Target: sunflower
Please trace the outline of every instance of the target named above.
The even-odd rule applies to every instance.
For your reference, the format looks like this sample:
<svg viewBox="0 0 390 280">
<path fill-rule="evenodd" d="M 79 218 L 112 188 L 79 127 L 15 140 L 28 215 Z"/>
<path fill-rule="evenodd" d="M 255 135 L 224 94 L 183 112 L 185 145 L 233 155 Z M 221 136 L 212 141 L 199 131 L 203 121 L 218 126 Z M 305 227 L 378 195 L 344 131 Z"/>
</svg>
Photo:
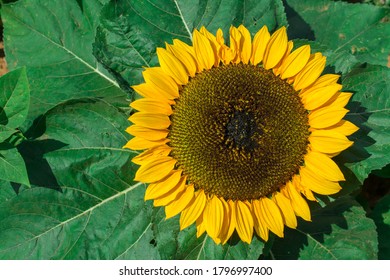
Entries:
<svg viewBox="0 0 390 280">
<path fill-rule="evenodd" d="M 179 214 L 181 231 L 196 222 L 197 237 L 206 232 L 217 244 L 227 242 L 235 231 L 243 242 L 250 243 L 255 231 L 264 241 L 268 240 L 270 231 L 280 237 L 284 235 L 284 226 L 296 229 L 298 217 L 310 222 L 311 214 L 306 200 L 316 201 L 315 193 L 323 195 L 336 194 L 341 188 L 338 182 L 346 179 L 332 158 L 353 144 L 347 137 L 358 129 L 353 123 L 342 119 L 348 111 L 345 107 L 352 93 L 341 92 L 342 86 L 337 83 L 339 76 L 332 74 L 321 75 L 324 69 L 326 58 L 320 53 L 311 53 L 310 45 L 305 45 L 293 50 L 293 41 L 288 41 L 285 26 L 270 34 L 265 25 L 253 37 L 243 25 L 230 28 L 229 45 L 225 44 L 222 30 L 218 30 L 215 36 L 203 27 L 193 32 L 192 46 L 176 39 L 164 48 L 156 48 L 160 67 L 147 68 L 143 71 L 144 83 L 132 87 L 142 97 L 130 104 L 137 111 L 128 118 L 133 123 L 126 131 L 134 136 L 124 147 L 144 151 L 132 159 L 139 166 L 134 179 L 148 184 L 144 200 L 154 200 L 154 206 L 165 206 L 166 219 Z"/>
</svg>

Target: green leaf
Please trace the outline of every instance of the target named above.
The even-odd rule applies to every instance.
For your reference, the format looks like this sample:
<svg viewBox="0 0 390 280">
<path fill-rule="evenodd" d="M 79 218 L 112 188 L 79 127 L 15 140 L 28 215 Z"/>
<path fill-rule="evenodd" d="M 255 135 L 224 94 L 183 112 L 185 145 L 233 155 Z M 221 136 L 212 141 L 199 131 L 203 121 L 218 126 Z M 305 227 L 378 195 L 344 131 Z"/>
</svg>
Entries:
<svg viewBox="0 0 390 280">
<path fill-rule="evenodd" d="M 87 97 L 98 97 L 118 106 L 127 106 L 126 96 L 114 80 L 97 62 L 92 53 L 92 48 L 99 11 L 102 5 L 99 0 L 83 1 L 84 5 L 83 12 L 76 0 L 70 1 L 21 0 L 15 3 L 3 5 L 1 10 L 4 27 L 4 40 L 8 66 L 11 70 L 21 66 L 27 66 L 27 75 L 30 81 L 31 101 L 27 122 L 22 126 L 25 131 L 36 117 L 41 115 L 58 104 L 74 98 Z"/>
<path fill-rule="evenodd" d="M 387 195 L 381 199 L 376 205 L 373 211 L 369 216 L 373 219 L 376 225 L 378 234 L 379 247 L 378 258 L 384 260 L 390 260 L 390 240 L 388 237 L 390 230 L 390 195 Z"/>
<path fill-rule="evenodd" d="M 273 257 L 279 259 L 302 259 L 321 260 L 326 259 L 330 260 L 363 259 L 376 259 L 378 251 L 378 243 L 376 229 L 374 222 L 370 219 L 366 217 L 366 213 L 360 205 L 349 197 L 344 197 L 336 200 L 325 207 L 312 212 L 312 222 L 300 221 L 298 229 L 294 230 L 290 229 L 286 230 L 284 239 L 275 239 L 274 245 L 271 251 Z"/>
<path fill-rule="evenodd" d="M 347 107 L 350 110 L 346 117 L 360 128 L 358 132 L 352 135 L 350 139 L 354 141 L 354 145 L 340 155 L 339 159 L 345 163 L 347 167 L 351 169 L 359 180 L 361 184 L 371 171 L 376 169 L 380 169 L 390 163 L 390 125 L 389 121 L 390 117 L 390 106 L 388 101 L 390 100 L 390 69 L 385 67 L 368 65 L 365 67 L 356 69 L 343 78 L 343 89 L 352 92 L 353 96 Z"/>
<path fill-rule="evenodd" d="M 0 179 L 16 183 L 24 184 L 25 185 L 30 186 L 30 185 L 25 165 L 24 161 L 17 149 L 8 143 L 0 143 Z"/>
<path fill-rule="evenodd" d="M 274 29 L 278 26 L 287 24 L 282 2 L 268 0 L 256 1 L 222 0 L 214 1 L 200 0 L 196 1 L 182 0 L 161 0 L 152 2 L 148 1 L 131 0 L 127 1 L 112 1 L 102 9 L 101 24 L 98 29 L 94 47 L 94 53 L 98 60 L 114 74 L 121 86 L 125 89 L 131 85 L 141 83 L 143 67 L 155 66 L 157 64 L 156 47 L 165 47 L 165 42 L 170 43 L 176 38 L 190 44 L 192 36 L 193 29 L 204 26 L 211 32 L 215 33 L 219 27 L 224 31 L 226 39 L 228 39 L 228 31 L 230 26 L 244 24 L 254 35 L 265 23 L 270 29 Z"/>
<path fill-rule="evenodd" d="M 0 135 L 5 135 L 2 137 L 0 136 L 0 142 L 3 141 L 2 138 L 8 138 L 6 135 L 10 133 L 12 128 L 13 129 L 17 128 L 25 121 L 29 107 L 30 97 L 29 86 L 25 68 L 20 68 L 6 74 L 0 78 L 0 131 Z"/>
<path fill-rule="evenodd" d="M 112 259 L 121 257 L 134 258 L 157 258 L 156 250 L 147 250 L 151 237 L 151 221 L 152 207 L 143 201 L 144 189 L 143 183 L 132 183 L 135 168 L 130 161 L 135 152 L 120 149 L 127 140 L 123 131 L 128 122 L 126 116 L 115 108 L 103 102 L 85 99 L 60 105 L 49 111 L 40 121 L 45 123 L 47 130 L 39 139 L 26 143 L 25 145 L 41 141 L 42 146 L 49 146 L 44 155 L 61 188 L 57 190 L 39 187 L 24 191 L 0 205 L 0 238 L 5 241 L 0 243 L 0 254 L 2 259 Z"/>
<path fill-rule="evenodd" d="M 343 71 L 350 70 L 354 63 L 354 56 L 357 61 L 386 66 L 388 62 L 388 55 L 390 52 L 390 24 L 388 23 L 390 9 L 366 4 L 350 4 L 340 1 L 334 1 L 324 0 L 307 2 L 309 1 L 287 0 L 287 4 L 293 9 L 297 17 L 302 18 L 307 24 L 295 29 L 302 34 L 307 34 L 306 28 L 313 30 L 316 41 L 322 44 L 334 52 L 332 59 L 339 61 L 340 68 L 336 71 Z M 349 64 L 347 69 L 343 69 L 345 60 Z M 300 36 L 299 33 L 294 36 Z"/>
<path fill-rule="evenodd" d="M 8 126 L 0 125 L 0 143 L 3 142 L 15 133 L 18 132 L 14 129 L 10 128 L 6 127 Z"/>
</svg>

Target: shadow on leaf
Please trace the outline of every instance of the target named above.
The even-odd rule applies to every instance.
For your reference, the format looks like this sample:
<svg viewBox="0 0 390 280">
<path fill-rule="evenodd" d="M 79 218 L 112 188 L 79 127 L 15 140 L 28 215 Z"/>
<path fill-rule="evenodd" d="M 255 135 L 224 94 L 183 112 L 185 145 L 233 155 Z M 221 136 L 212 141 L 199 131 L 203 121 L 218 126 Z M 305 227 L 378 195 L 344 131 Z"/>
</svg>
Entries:
<svg viewBox="0 0 390 280">
<path fill-rule="evenodd" d="M 290 39 L 296 39 L 298 38 L 303 39 L 307 39 L 313 41 L 315 40 L 315 36 L 313 31 L 308 23 L 290 6 L 288 4 L 286 0 L 283 0 L 283 2 L 288 21 L 290 26 L 294 26 L 294 28 L 291 28 L 287 30 L 289 40 Z"/>
<path fill-rule="evenodd" d="M 349 137 L 350 140 L 354 141 L 353 145 L 341 154 L 334 158 L 338 164 L 345 177 L 346 181 L 341 182 L 342 190 L 337 194 L 334 197 L 344 196 L 353 192 L 360 188 L 362 186 L 362 182 L 357 177 L 354 172 L 347 166 L 349 165 L 358 163 L 370 157 L 372 155 L 365 149 L 368 147 L 375 144 L 375 140 L 368 135 L 372 129 L 365 124 L 372 113 L 366 112 L 366 108 L 362 107 L 360 102 L 353 101 L 348 104 L 346 108 L 351 111 L 344 118 L 359 127 L 359 130 Z"/>
<path fill-rule="evenodd" d="M 272 248 L 269 252 L 269 255 L 264 257 L 276 259 L 299 259 L 301 256 L 301 251 L 308 246 L 309 239 L 313 239 L 318 243 L 323 244 L 325 240 L 325 235 L 332 235 L 332 225 L 336 225 L 342 229 L 348 229 L 347 222 L 343 214 L 348 211 L 353 205 L 349 198 L 341 198 L 321 209 L 312 212 L 312 222 L 307 222 L 300 219 L 297 229 L 285 228 L 285 238 L 275 238 Z"/>
</svg>

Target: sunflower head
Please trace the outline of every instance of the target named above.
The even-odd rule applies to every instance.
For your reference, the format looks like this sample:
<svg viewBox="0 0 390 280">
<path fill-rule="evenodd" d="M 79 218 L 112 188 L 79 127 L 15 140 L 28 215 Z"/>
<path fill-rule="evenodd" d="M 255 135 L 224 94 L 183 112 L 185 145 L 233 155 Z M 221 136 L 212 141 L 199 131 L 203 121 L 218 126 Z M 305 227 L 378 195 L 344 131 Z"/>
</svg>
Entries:
<svg viewBox="0 0 390 280">
<path fill-rule="evenodd" d="M 336 193 L 341 189 L 339 183 L 345 178 L 332 158 L 353 144 L 346 138 L 358 128 L 343 118 L 348 111 L 344 108 L 352 94 L 341 91 L 341 85 L 337 83 L 339 76 L 330 74 L 320 76 L 325 66 L 325 57 L 320 53 L 312 54 L 309 44 L 293 49 L 293 42 L 289 41 L 284 26 L 271 35 L 265 25 L 253 37 L 243 25 L 230 28 L 230 46 L 226 45 L 221 29 L 214 35 L 203 27 L 193 32 L 192 47 L 177 39 L 163 48 L 156 48 L 160 66 L 145 69 L 143 73 L 145 83 L 133 86 L 134 90 L 143 97 L 130 104 L 137 112 L 128 119 L 133 123 L 127 130 L 133 137 L 124 147 L 144 151 L 132 160 L 140 166 L 134 179 L 149 184 L 145 196 L 146 200 L 153 199 L 155 206 L 164 206 L 167 219 L 180 213 L 180 224 L 181 230 L 196 222 L 198 237 L 205 232 L 217 243 L 226 243 L 235 231 L 244 242 L 251 243 L 254 230 L 266 242 L 270 231 L 283 238 L 284 225 L 295 229 L 298 216 L 310 222 L 310 211 L 305 199 L 316 201 L 314 193 L 328 195 Z"/>
</svg>

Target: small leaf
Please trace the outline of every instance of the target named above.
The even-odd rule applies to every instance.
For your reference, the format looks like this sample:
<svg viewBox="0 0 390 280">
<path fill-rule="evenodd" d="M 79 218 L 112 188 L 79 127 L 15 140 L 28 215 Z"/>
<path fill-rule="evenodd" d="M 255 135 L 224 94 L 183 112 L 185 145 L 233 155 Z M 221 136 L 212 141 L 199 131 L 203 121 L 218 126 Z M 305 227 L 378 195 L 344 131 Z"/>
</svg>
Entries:
<svg viewBox="0 0 390 280">
<path fill-rule="evenodd" d="M 10 129 L 14 129 L 17 128 L 25 121 L 29 107 L 30 97 L 29 85 L 28 82 L 25 68 L 21 68 L 10 72 L 6 74 L 0 78 L 0 126 L 5 126 L 8 128 L 0 129 L 0 134 L 4 134 L 3 138 L 0 136 L 0 142 L 3 141 L 2 138 L 6 139 L 11 135 L 5 136 L 10 133 Z"/>
<path fill-rule="evenodd" d="M 8 181 L 23 184 L 27 186 L 30 186 L 25 164 L 23 159 L 19 153 L 17 149 L 10 144 L 6 143 L 0 143 L 0 179 Z"/>
<path fill-rule="evenodd" d="M 346 196 L 338 199 L 323 208 L 313 211 L 312 222 L 300 222 L 297 230 L 287 230 L 284 239 L 275 239 L 274 245 L 271 251 L 274 257 L 278 259 L 304 259 L 317 260 L 330 259 L 335 260 L 358 259 L 376 259 L 378 251 L 378 242 L 376 228 L 374 222 L 370 219 L 366 217 L 366 212 L 357 202 Z"/>
</svg>

